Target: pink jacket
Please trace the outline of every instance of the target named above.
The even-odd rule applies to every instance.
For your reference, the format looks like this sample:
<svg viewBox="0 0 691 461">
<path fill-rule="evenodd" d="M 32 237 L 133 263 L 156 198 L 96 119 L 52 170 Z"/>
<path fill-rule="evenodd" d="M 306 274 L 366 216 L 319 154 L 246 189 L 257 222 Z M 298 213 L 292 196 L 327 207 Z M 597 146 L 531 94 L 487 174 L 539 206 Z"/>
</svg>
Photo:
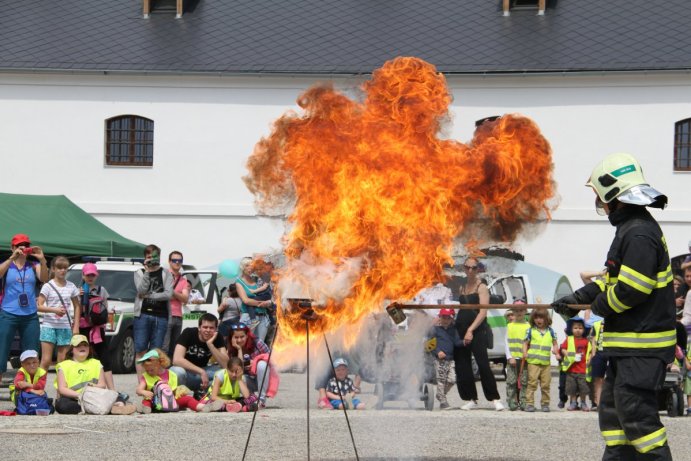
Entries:
<svg viewBox="0 0 691 461">
<path fill-rule="evenodd" d="M 275 371 L 275 367 L 269 366 L 269 379 L 267 391 L 266 393 L 267 397 L 274 397 L 277 393 L 280 382 L 279 374 Z M 258 355 L 252 359 L 250 367 L 250 373 L 256 376 L 256 371 L 258 362 L 263 361 L 268 362 L 269 354 L 266 353 Z M 261 383 L 257 383 L 258 387 Z"/>
</svg>

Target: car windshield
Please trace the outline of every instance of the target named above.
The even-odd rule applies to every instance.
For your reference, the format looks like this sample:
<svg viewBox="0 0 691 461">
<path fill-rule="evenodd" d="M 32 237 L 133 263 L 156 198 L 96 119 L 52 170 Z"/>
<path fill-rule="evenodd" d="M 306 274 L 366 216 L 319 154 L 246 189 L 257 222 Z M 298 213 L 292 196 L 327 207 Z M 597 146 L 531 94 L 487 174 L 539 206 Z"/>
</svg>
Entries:
<svg viewBox="0 0 691 461">
<path fill-rule="evenodd" d="M 123 271 L 105 270 L 101 269 L 96 283 L 101 286 L 105 287 L 109 295 L 109 299 L 113 299 L 133 303 L 136 296 L 136 289 L 134 283 L 134 279 L 133 272 L 129 271 Z M 81 270 L 69 270 L 66 277 L 70 281 L 79 286 L 82 284 Z"/>
</svg>

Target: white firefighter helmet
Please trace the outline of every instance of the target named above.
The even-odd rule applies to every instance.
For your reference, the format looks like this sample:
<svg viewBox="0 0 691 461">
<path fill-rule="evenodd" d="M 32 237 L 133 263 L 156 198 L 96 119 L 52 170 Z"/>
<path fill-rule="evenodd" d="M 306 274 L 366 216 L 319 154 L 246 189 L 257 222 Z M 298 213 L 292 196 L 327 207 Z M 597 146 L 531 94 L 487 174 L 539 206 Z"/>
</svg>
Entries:
<svg viewBox="0 0 691 461">
<path fill-rule="evenodd" d="M 594 190 L 601 202 L 610 203 L 614 198 L 623 203 L 660 208 L 664 208 L 667 203 L 667 197 L 649 185 L 645 179 L 640 164 L 632 155 L 625 153 L 615 153 L 609 155 L 595 167 L 586 185 Z"/>
</svg>

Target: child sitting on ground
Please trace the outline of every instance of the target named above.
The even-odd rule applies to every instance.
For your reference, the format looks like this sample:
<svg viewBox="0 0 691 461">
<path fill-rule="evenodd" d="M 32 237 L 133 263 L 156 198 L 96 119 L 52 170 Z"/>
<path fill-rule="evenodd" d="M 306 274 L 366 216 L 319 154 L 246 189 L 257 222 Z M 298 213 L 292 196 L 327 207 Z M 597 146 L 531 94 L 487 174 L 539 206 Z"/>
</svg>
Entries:
<svg viewBox="0 0 691 461">
<path fill-rule="evenodd" d="M 436 398 L 440 403 L 440 410 L 446 410 L 451 408 L 447 399 L 447 393 L 454 385 L 456 381 L 453 354 L 454 347 L 463 347 L 464 344 L 459 335 L 453 323 L 455 313 L 453 309 L 441 309 L 438 314 L 439 324 L 434 327 L 433 339 L 436 346 L 433 351 L 436 374 L 437 386 Z"/>
<path fill-rule="evenodd" d="M 215 402 L 219 401 L 225 404 L 221 411 L 231 412 L 250 411 L 256 411 L 257 407 L 257 399 L 255 395 L 251 394 L 247 386 L 242 379 L 243 373 L 243 361 L 238 357 L 231 357 L 228 361 L 226 369 L 217 371 L 214 377 L 213 383 L 211 391 L 210 400 Z"/>
<path fill-rule="evenodd" d="M 333 366 L 335 370 L 335 377 L 330 379 L 327 388 L 326 396 L 330 399 L 331 404 L 334 409 L 343 409 L 345 404 L 345 409 L 364 409 L 366 405 L 358 400 L 355 396 L 355 390 L 353 381 L 348 376 L 348 364 L 346 360 L 342 358 L 338 358 L 333 361 Z"/>
<path fill-rule="evenodd" d="M 526 395 L 526 412 L 535 412 L 534 397 L 539 382 L 541 389 L 541 408 L 543 412 L 549 412 L 551 373 L 550 351 L 558 357 L 556 335 L 551 326 L 551 319 L 546 309 L 533 309 L 530 318 L 530 327 L 527 331 L 523 346 L 523 359 L 527 361 L 528 375 L 528 383 Z"/>
<path fill-rule="evenodd" d="M 17 405 L 17 400 L 22 397 L 22 394 L 34 394 L 41 397 L 45 401 L 41 406 L 52 410 L 52 406 L 47 397 L 45 389 L 47 378 L 47 371 L 39 367 L 38 353 L 34 350 L 25 350 L 20 356 L 21 367 L 18 371 L 14 379 L 13 385 L 10 386 L 10 398 L 15 405 Z"/>
<path fill-rule="evenodd" d="M 530 325 L 526 320 L 526 309 L 520 305 L 525 303 L 521 302 L 516 302 L 512 309 L 507 311 L 507 334 L 506 347 L 505 351 L 508 365 L 506 369 L 506 396 L 510 411 L 514 411 L 520 408 L 521 410 L 525 409 L 526 402 L 525 398 L 528 372 L 523 359 L 523 343 Z"/>
<path fill-rule="evenodd" d="M 189 409 L 199 412 L 204 412 L 217 411 L 224 406 L 223 402 L 219 401 L 206 404 L 201 403 L 195 399 L 190 395 L 184 395 L 180 392 L 175 392 L 178 390 L 177 375 L 168 370 L 171 364 L 170 358 L 161 349 L 157 348 L 149 351 L 136 362 L 143 364 L 144 371 L 139 379 L 139 383 L 136 390 L 136 394 L 143 397 L 142 402 L 137 405 L 137 410 L 141 413 L 149 414 L 155 409 L 152 401 L 154 398 L 154 387 L 159 382 L 167 383 L 168 386 L 175 395 L 175 400 L 180 409 Z"/>
<path fill-rule="evenodd" d="M 562 371 L 566 372 L 565 391 L 569 399 L 569 404 L 568 411 L 579 410 L 578 400 L 580 397 L 580 409 L 583 411 L 590 411 L 585 398 L 590 394 L 590 389 L 586 379 L 586 372 L 587 366 L 591 353 L 590 341 L 586 337 L 585 321 L 579 317 L 573 317 L 567 321 L 566 328 L 567 339 L 560 345 L 560 351 L 563 359 L 561 367 Z"/>
</svg>

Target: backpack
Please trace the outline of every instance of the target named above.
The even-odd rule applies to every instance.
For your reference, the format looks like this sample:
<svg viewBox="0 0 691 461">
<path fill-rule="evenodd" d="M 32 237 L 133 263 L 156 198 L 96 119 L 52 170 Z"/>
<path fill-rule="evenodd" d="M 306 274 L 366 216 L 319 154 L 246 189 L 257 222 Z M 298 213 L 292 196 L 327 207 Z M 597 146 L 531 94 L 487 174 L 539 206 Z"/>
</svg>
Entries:
<svg viewBox="0 0 691 461">
<path fill-rule="evenodd" d="M 87 286 L 84 290 L 83 308 L 84 310 L 83 315 L 91 326 L 99 326 L 107 324 L 108 320 L 108 313 L 105 301 L 100 295 L 102 290 L 98 285 L 97 290 L 98 295 L 91 295 Z"/>
<path fill-rule="evenodd" d="M 159 380 L 154 384 L 152 391 L 154 395 L 152 401 L 153 410 L 160 412 L 175 412 L 179 411 L 179 406 L 175 398 L 174 393 L 168 384 Z"/>
<path fill-rule="evenodd" d="M 52 415 L 54 409 L 45 395 L 39 395 L 29 392 L 21 391 L 16 394 L 16 411 L 18 415 L 36 415 L 36 410 L 48 410 Z"/>
</svg>

